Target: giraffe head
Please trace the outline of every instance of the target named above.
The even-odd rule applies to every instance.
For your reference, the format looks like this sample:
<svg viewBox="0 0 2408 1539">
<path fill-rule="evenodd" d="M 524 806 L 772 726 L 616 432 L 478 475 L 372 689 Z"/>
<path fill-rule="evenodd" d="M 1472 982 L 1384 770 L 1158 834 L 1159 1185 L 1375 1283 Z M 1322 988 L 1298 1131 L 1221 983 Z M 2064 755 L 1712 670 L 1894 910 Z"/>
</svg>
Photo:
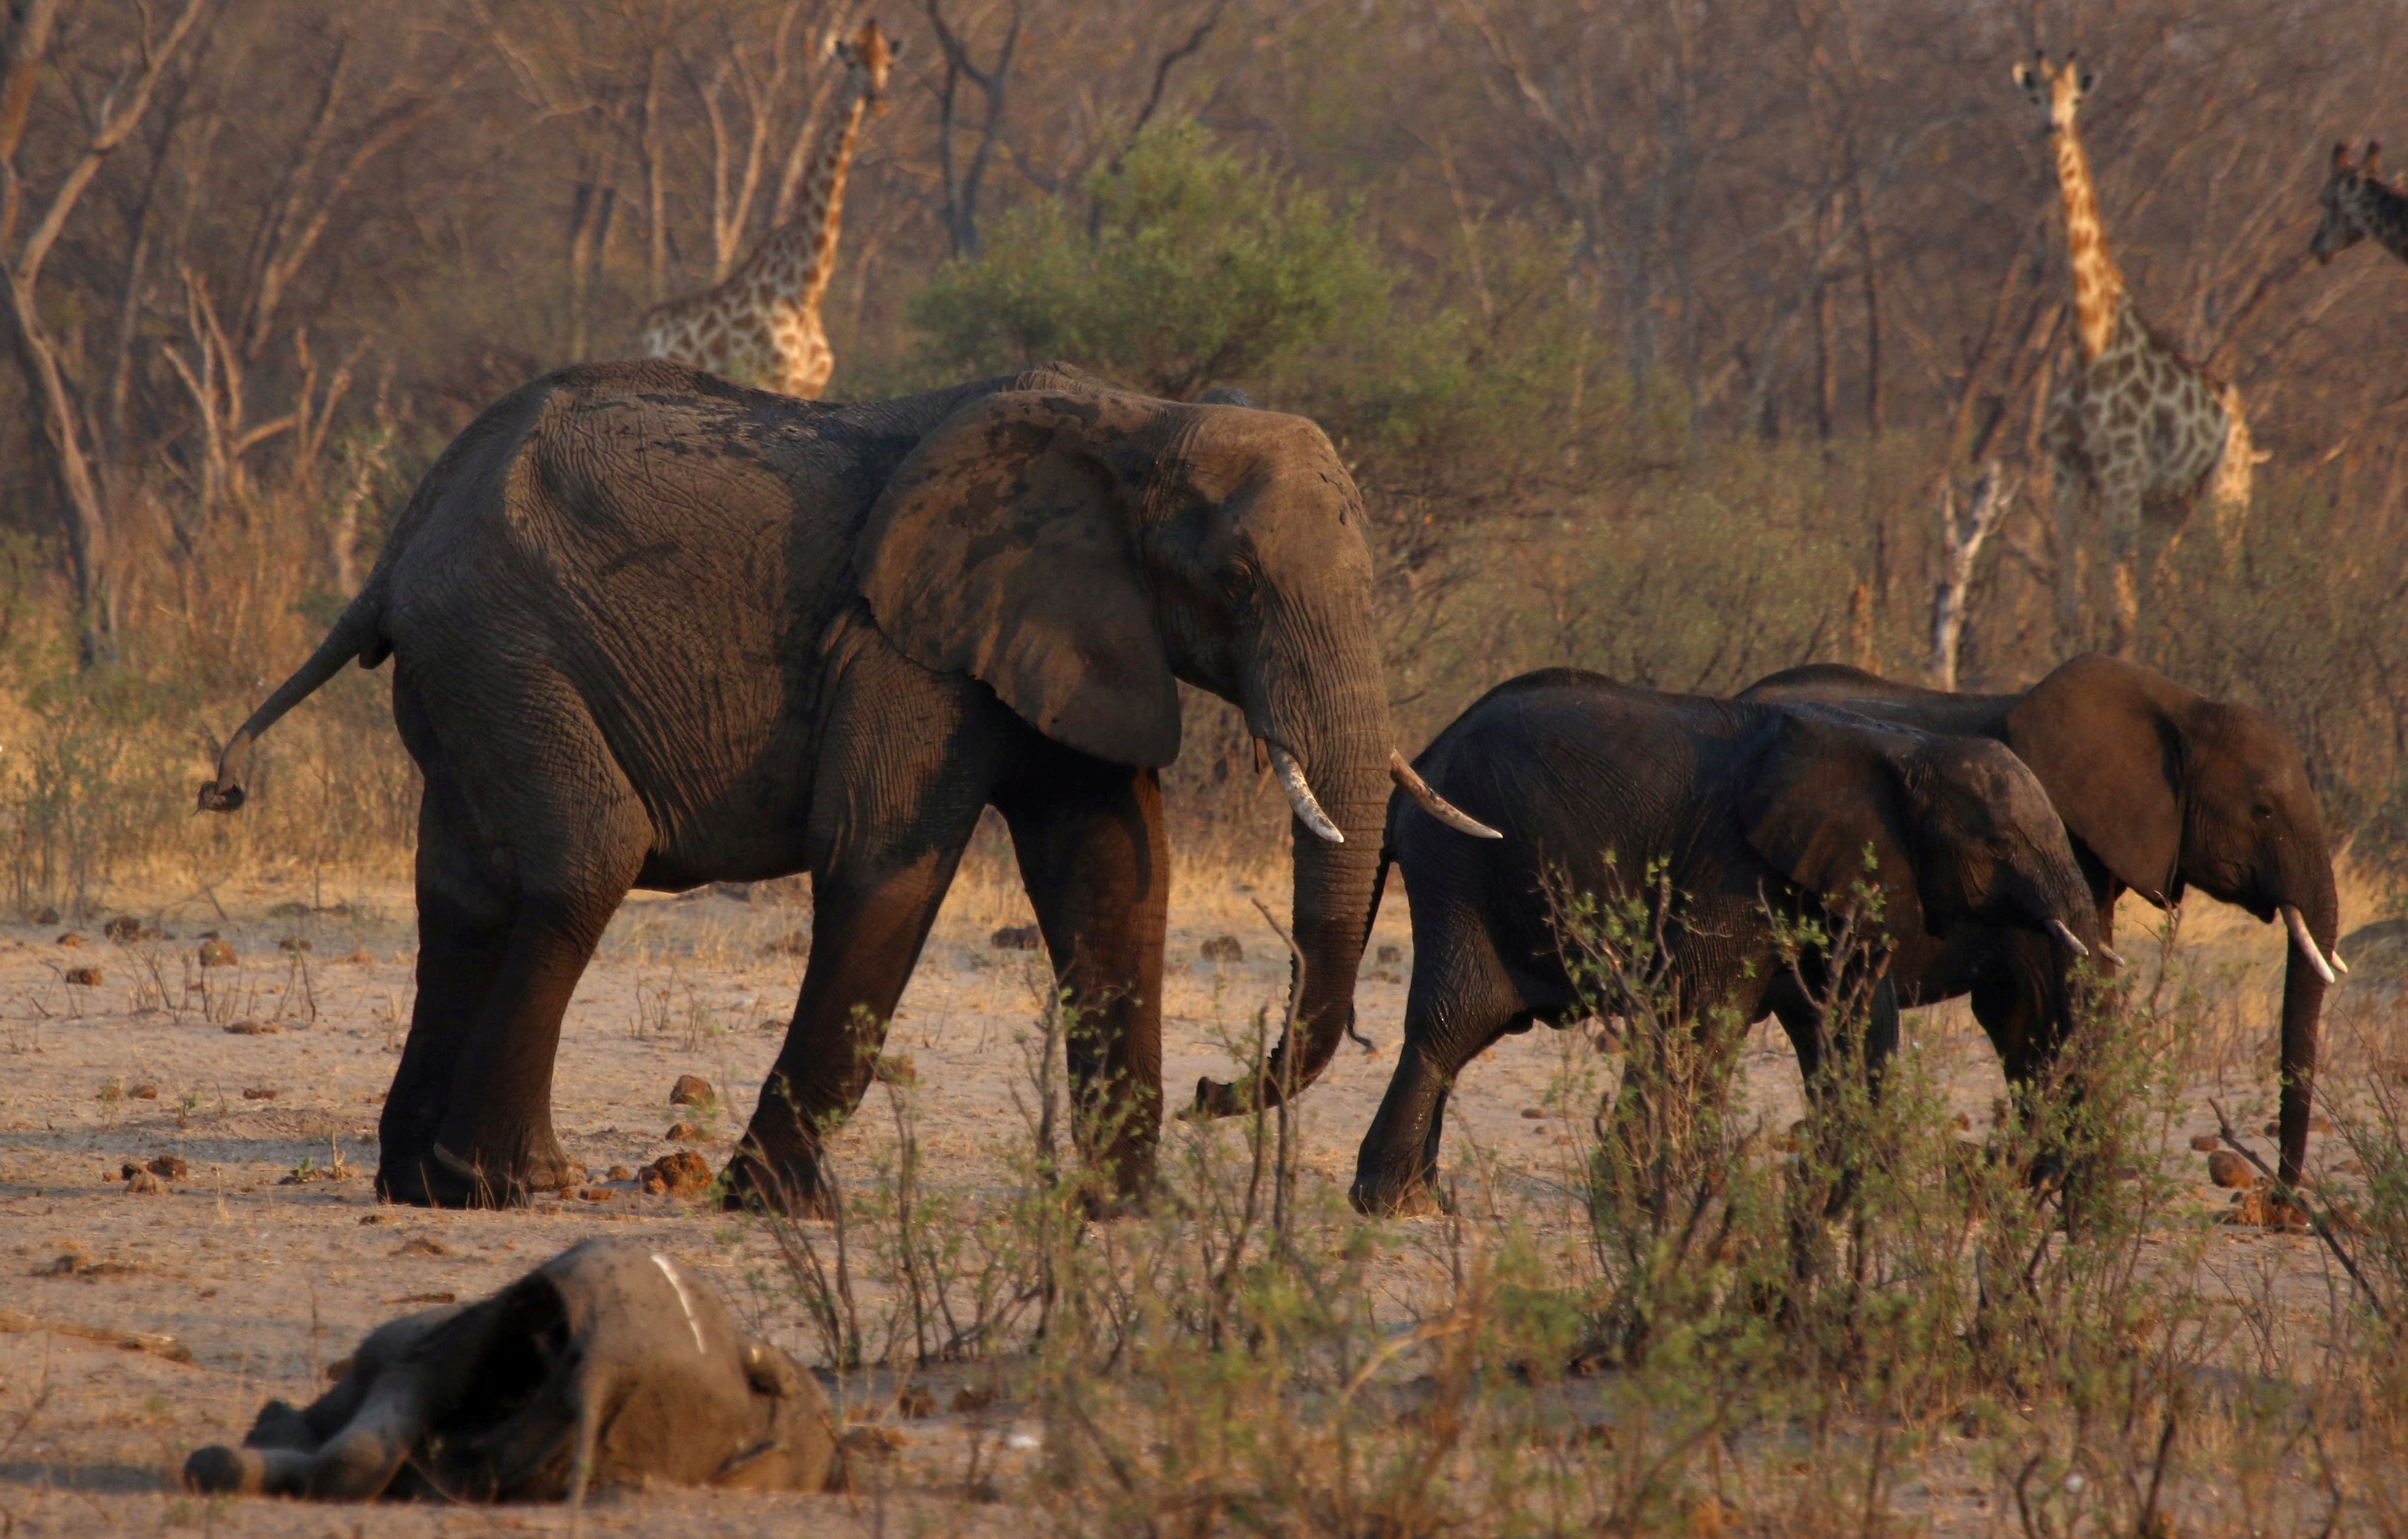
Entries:
<svg viewBox="0 0 2408 1539">
<path fill-rule="evenodd" d="M 2077 56 L 2070 54 L 2062 65 L 2051 65 L 2043 52 L 2036 51 L 2033 62 L 2015 65 L 2013 78 L 2032 103 L 2044 114 L 2046 131 L 2054 134 L 2072 130 L 2080 105 L 2095 82 L 2095 74 L 2080 68 Z"/>
<path fill-rule="evenodd" d="M 2346 143 L 2332 148 L 2329 176 L 2319 194 L 2323 217 L 2312 238 L 2310 251 L 2322 263 L 2329 263 L 2336 254 L 2367 237 L 2368 223 L 2362 214 L 2369 188 L 2383 186 L 2378 168 L 2380 144 L 2370 139 L 2363 159 L 2353 165 Z"/>
<path fill-rule="evenodd" d="M 891 63 L 902 50 L 882 32 L 874 19 L 867 20 L 853 40 L 837 42 L 833 52 L 847 70 L 856 72 L 860 96 L 874 115 L 882 115 L 887 108 L 883 93 Z"/>
</svg>

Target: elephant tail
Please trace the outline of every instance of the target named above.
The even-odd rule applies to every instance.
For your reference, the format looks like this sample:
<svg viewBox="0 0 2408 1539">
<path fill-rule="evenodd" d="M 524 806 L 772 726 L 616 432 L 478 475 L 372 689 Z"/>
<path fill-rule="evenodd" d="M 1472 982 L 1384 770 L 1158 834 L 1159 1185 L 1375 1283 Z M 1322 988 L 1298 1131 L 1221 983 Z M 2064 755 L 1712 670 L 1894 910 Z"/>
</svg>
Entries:
<svg viewBox="0 0 2408 1539">
<path fill-rule="evenodd" d="M 235 732 L 219 755 L 214 776 L 198 789 L 197 810 L 228 813 L 237 811 L 247 799 L 240 773 L 250 745 L 296 705 L 323 685 L 355 657 L 371 669 L 389 655 L 392 646 L 383 634 L 385 601 L 385 564 L 380 560 L 358 596 L 349 604 L 313 654 L 269 696 Z"/>
</svg>

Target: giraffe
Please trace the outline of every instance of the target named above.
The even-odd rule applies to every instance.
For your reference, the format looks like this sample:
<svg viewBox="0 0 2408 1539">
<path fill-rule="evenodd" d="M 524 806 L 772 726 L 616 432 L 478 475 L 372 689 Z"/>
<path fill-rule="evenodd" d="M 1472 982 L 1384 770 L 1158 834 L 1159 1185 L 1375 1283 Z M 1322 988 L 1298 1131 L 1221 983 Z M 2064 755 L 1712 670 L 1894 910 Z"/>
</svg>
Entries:
<svg viewBox="0 0 2408 1539">
<path fill-rule="evenodd" d="M 2014 70 L 2015 81 L 2045 116 L 2060 187 L 2074 290 L 2077 357 L 2049 404 L 2042 431 L 2052 463 L 2065 572 L 2060 581 L 2060 621 L 2071 638 L 2079 589 L 2072 578 L 2071 512 L 2086 492 L 2102 511 L 2113 570 L 2112 650 L 2121 656 L 2131 649 L 2147 568 L 2141 559 L 2143 519 L 2161 532 L 2168 550 L 2203 492 L 2222 525 L 2247 509 L 2252 468 L 2268 456 L 2253 451 L 2238 390 L 2209 376 L 2145 324 L 2106 245 L 2089 161 L 2074 128 L 2078 108 L 2094 81 L 2071 56 L 2059 66 L 2041 55 Z"/>
<path fill-rule="evenodd" d="M 642 319 L 633 349 L 638 356 L 668 358 L 743 382 L 810 400 L 820 396 L 835 367 L 819 313 L 838 243 L 846 179 L 865 112 L 883 113 L 882 93 L 893 50 L 873 19 L 838 50 L 849 76 L 837 102 L 838 121 L 804 174 L 793 216 L 770 232 L 725 280 L 706 292 L 655 306 Z"/>
<path fill-rule="evenodd" d="M 2380 143 L 2369 141 L 2363 159 L 2353 166 L 2346 144 L 2336 144 L 2332 150 L 2329 175 L 2318 196 L 2324 214 L 2309 248 L 2321 263 L 2329 263 L 2338 252 L 2370 237 L 2403 262 L 2408 262 L 2408 190 L 2386 183 L 2377 171 Z"/>
</svg>

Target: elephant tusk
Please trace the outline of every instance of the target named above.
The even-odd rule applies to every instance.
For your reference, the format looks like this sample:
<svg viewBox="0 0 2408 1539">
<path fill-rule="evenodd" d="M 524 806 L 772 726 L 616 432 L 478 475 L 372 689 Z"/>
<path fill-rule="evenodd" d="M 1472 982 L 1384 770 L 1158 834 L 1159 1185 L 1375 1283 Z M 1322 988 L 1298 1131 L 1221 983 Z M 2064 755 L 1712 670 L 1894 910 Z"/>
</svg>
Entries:
<svg viewBox="0 0 2408 1539">
<path fill-rule="evenodd" d="M 2292 942 L 2324 983 L 2329 985 L 2335 982 L 2335 971 L 2328 963 L 2311 934 L 2301 913 L 2295 905 L 2284 904 L 2281 911 Z"/>
<path fill-rule="evenodd" d="M 1336 844 L 1345 843 L 1344 835 L 1324 811 L 1312 792 L 1300 766 L 1284 748 L 1272 743 L 1269 752 L 1277 776 L 1289 799 L 1296 818 L 1325 841 Z"/>
<path fill-rule="evenodd" d="M 1469 816 L 1444 799 L 1415 772 L 1398 751 L 1392 748 L 1389 762 L 1390 775 L 1395 784 L 1426 813 L 1447 826 L 1472 837 L 1501 841 L 1502 832 Z"/>
<path fill-rule="evenodd" d="M 2062 920 L 2052 918 L 2048 923 L 2049 932 L 2078 957 L 2089 956 L 2089 949 L 2070 928 Z"/>
<path fill-rule="evenodd" d="M 2329 954 L 2329 964 L 2337 973 L 2347 974 L 2350 970 L 2337 948 Z"/>
<path fill-rule="evenodd" d="M 2096 948 L 2102 958 L 2118 969 L 2128 965 L 2125 958 L 2119 954 L 2102 942 Z"/>
</svg>

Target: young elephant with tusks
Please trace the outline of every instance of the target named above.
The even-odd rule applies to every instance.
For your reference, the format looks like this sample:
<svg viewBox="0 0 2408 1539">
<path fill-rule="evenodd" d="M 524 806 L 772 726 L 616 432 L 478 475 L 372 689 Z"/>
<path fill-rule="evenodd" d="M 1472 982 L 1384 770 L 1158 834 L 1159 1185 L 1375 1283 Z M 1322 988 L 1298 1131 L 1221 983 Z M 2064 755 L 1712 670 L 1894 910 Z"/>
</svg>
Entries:
<svg viewBox="0 0 2408 1539">
<path fill-rule="evenodd" d="M 2004 924 L 2054 939 L 2066 966 L 2095 943 L 2099 926 L 2064 829 L 2029 770 L 2000 745 L 1925 735 L 1822 708 L 1786 708 L 1659 694 L 1578 670 L 1549 669 L 1503 683 L 1446 727 L 1415 766 L 1446 800 L 1503 831 L 1498 841 L 1467 839 L 1392 798 L 1387 851 L 1405 874 L 1415 952 L 1401 1052 L 1384 1100 L 1361 1148 L 1352 1198 L 1367 1213 L 1417 1213 L 1437 1205 L 1437 1161 L 1446 1098 L 1462 1068 L 1501 1036 L 1540 1023 L 1565 1026 L 1588 1010 L 1560 950 L 1558 894 L 1645 895 L 1655 870 L 1670 886 L 1665 984 L 1686 1017 L 1723 1008 L 1748 1021 L 1779 1016 L 1811 1086 L 1820 1066 L 1822 1026 L 1783 957 L 1767 907 L 1806 916 L 1837 915 L 1862 883 L 1879 890 L 1883 928 L 1894 938 L 1944 933 L 1958 923 Z M 1876 1063 L 1896 1044 L 1896 1004 L 1882 986 L 1864 1047 Z"/>
<path fill-rule="evenodd" d="M 488 1300 L 411 1315 L 369 1333 L 337 1385 L 306 1409 L 271 1401 L 240 1447 L 208 1446 L 187 1460 L 185 1483 L 197 1491 L 364 1501 L 383 1498 L 526 1502 L 573 1499 L 594 1485 L 660 1483 L 766 1490 L 822 1490 L 835 1466 L 831 1411 L 816 1382 L 774 1345 L 741 1333 L 710 1286 L 636 1242 L 595 1240 L 579 1244 Z"/>
</svg>

